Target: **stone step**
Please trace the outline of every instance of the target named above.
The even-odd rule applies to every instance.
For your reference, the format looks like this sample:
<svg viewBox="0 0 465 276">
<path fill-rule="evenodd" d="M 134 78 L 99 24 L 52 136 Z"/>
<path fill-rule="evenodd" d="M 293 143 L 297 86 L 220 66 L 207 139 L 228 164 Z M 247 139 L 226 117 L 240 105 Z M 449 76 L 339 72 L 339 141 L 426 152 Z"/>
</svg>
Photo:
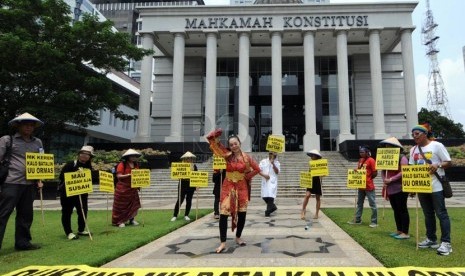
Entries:
<svg viewBox="0 0 465 276">
<path fill-rule="evenodd" d="M 279 175 L 278 193 L 278 197 L 287 198 L 299 198 L 304 196 L 305 189 L 299 187 L 300 171 L 308 171 L 308 163 L 309 159 L 304 152 L 287 152 L 278 155 L 278 159 L 281 164 L 281 171 Z M 347 169 L 352 169 L 356 167 L 358 163 L 348 161 L 340 154 L 336 152 L 322 152 L 323 156 L 328 159 L 328 164 L 330 175 L 323 178 L 323 197 L 330 197 L 353 198 L 356 191 L 346 188 L 346 183 Z M 177 189 L 178 181 L 170 178 L 170 169 L 156 169 L 151 171 L 151 186 L 142 190 L 143 197 L 147 199 L 162 199 L 171 198 L 175 200 L 177 196 Z M 256 176 L 252 182 L 252 198 L 260 199 L 260 187 L 261 176 Z M 194 198 L 197 196 L 203 199 L 213 197 L 212 193 L 213 183 L 209 183 L 208 187 L 199 189 Z M 465 196 L 465 182 L 453 182 L 452 185 L 454 192 L 454 196 Z M 199 170 L 212 172 L 212 163 L 210 159 L 205 162 L 196 164 Z M 103 192 L 98 192 L 98 185 L 90 196 L 91 198 L 100 199 L 106 198 L 107 194 Z M 258 162 L 262 159 L 268 157 L 267 153 L 251 153 L 251 156 Z M 377 188 L 377 194 L 381 197 L 381 177 L 375 178 L 375 184 Z"/>
</svg>

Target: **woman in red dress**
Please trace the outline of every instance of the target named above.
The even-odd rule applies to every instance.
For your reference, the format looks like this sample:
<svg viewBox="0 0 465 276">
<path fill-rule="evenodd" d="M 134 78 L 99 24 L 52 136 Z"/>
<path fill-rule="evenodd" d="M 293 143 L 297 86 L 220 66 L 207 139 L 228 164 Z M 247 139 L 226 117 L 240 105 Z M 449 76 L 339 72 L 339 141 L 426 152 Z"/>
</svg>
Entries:
<svg viewBox="0 0 465 276">
<path fill-rule="evenodd" d="M 226 162 L 226 175 L 222 185 L 220 199 L 220 218 L 219 222 L 220 240 L 220 246 L 216 249 L 216 253 L 220 253 L 225 250 L 226 246 L 227 230 L 228 216 L 231 215 L 232 219 L 232 232 L 237 228 L 235 241 L 238 246 L 245 246 L 246 242 L 241 239 L 241 235 L 245 224 L 246 214 L 248 203 L 250 199 L 250 182 L 253 176 L 259 174 L 266 178 L 270 176 L 261 173 L 257 162 L 250 156 L 242 152 L 240 139 L 234 135 L 228 138 L 229 150 L 218 140 L 222 132 L 220 128 L 207 135 L 207 139 L 214 154 L 225 158 Z"/>
<path fill-rule="evenodd" d="M 118 164 L 116 171 L 117 171 L 116 175 L 118 179 L 116 187 L 115 186 L 114 200 L 112 212 L 112 224 L 119 227 L 125 227 L 126 224 L 138 226 L 140 224 L 134 219 L 137 214 L 138 210 L 141 206 L 137 188 L 131 188 L 131 170 L 140 168 L 136 160 L 142 155 L 133 149 L 129 149 L 122 155 L 123 161 Z"/>
</svg>

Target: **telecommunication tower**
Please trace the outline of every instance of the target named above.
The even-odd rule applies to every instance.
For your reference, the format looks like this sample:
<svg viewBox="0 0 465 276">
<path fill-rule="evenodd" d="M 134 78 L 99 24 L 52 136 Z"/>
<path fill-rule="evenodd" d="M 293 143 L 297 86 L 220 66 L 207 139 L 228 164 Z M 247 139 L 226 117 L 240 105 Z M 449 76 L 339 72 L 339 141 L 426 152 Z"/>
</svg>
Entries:
<svg viewBox="0 0 465 276">
<path fill-rule="evenodd" d="M 430 8 L 430 4 L 429 0 L 426 0 L 426 17 L 422 29 L 422 41 L 426 48 L 426 55 L 429 59 L 429 76 L 428 85 L 427 104 L 428 110 L 433 110 L 437 111 L 442 115 L 448 118 L 450 118 L 447 95 L 444 86 L 437 58 L 438 51 L 437 44 L 439 37 L 435 35 L 435 30 L 438 25 L 434 20 L 432 11 Z"/>
</svg>

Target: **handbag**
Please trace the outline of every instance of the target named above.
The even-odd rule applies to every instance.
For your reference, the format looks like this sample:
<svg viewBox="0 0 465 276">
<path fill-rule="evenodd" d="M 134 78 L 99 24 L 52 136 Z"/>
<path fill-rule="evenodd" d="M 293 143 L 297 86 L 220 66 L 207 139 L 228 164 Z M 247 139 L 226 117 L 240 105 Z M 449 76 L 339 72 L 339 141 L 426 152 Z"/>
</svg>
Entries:
<svg viewBox="0 0 465 276">
<path fill-rule="evenodd" d="M 12 149 L 12 137 L 10 134 L 10 142 L 8 146 L 7 145 L 6 150 L 2 161 L 0 161 L 0 193 L 1 191 L 1 187 L 4 183 L 8 175 L 9 168 L 11 155 Z"/>
<path fill-rule="evenodd" d="M 453 196 L 453 192 L 451 187 L 449 179 L 444 175 L 445 176 L 440 176 L 436 171 L 434 174 L 440 182 L 442 185 L 443 190 L 443 194 L 445 198 L 450 198 Z M 422 151 L 421 147 L 418 147 L 419 151 L 423 158 L 428 164 L 432 164 L 432 161 L 426 158 L 423 152 Z"/>
</svg>

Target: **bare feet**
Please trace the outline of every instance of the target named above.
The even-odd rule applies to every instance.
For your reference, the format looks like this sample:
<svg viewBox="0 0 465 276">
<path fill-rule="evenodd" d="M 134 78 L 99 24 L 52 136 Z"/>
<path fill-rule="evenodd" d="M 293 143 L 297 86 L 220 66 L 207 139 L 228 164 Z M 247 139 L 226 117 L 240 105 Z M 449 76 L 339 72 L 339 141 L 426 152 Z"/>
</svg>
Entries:
<svg viewBox="0 0 465 276">
<path fill-rule="evenodd" d="M 219 247 L 216 249 L 216 253 L 218 253 L 218 254 L 223 252 L 226 248 L 226 244 L 225 243 L 221 243 Z"/>
<path fill-rule="evenodd" d="M 236 244 L 240 246 L 246 246 L 246 242 L 244 241 L 240 238 L 236 238 Z"/>
<path fill-rule="evenodd" d="M 313 217 L 313 219 L 318 219 L 318 215 L 315 214 Z"/>
<path fill-rule="evenodd" d="M 303 210 L 301 212 L 301 219 L 304 220 L 305 220 L 305 216 L 306 212 L 307 211 Z"/>
</svg>

